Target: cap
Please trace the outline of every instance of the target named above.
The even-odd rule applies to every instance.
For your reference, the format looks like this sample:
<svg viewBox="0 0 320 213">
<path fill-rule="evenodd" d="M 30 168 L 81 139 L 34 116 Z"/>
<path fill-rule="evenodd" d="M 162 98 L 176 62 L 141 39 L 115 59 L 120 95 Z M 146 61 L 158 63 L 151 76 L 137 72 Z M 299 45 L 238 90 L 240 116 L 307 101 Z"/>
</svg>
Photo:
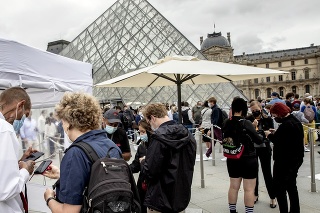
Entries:
<svg viewBox="0 0 320 213">
<path fill-rule="evenodd" d="M 114 109 L 110 109 L 104 113 L 103 117 L 109 120 L 107 121 L 110 123 L 121 123 L 120 117 L 118 111 Z"/>
<path fill-rule="evenodd" d="M 272 92 L 271 96 L 275 96 L 279 97 L 279 94 L 276 92 Z"/>
<path fill-rule="evenodd" d="M 293 108 L 300 108 L 300 104 L 299 103 L 295 103 L 293 106 Z"/>
</svg>

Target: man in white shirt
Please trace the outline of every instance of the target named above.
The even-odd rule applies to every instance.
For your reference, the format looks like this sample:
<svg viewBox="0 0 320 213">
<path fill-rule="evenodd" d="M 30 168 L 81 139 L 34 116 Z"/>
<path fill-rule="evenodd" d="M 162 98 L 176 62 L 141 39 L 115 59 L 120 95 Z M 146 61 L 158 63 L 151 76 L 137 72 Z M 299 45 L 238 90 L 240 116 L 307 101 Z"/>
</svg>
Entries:
<svg viewBox="0 0 320 213">
<path fill-rule="evenodd" d="M 38 143 L 37 132 L 38 132 L 36 120 L 31 117 L 32 116 L 32 112 L 30 111 L 29 115 L 24 121 L 23 125 L 20 129 L 20 135 L 23 142 L 26 146 L 27 147 L 33 146 L 34 147 L 39 144 Z"/>
<path fill-rule="evenodd" d="M 22 161 L 35 151 L 30 148 L 26 151 L 19 161 L 19 143 L 16 136 L 15 129 L 17 132 L 22 125 L 24 116 L 30 112 L 31 104 L 29 97 L 25 90 L 19 87 L 13 87 L 3 91 L 0 95 L 0 147 L 1 145 L 0 154 L 0 169 L 1 173 L 0 182 L 0 212 L 11 213 L 18 213 L 24 212 L 24 206 L 27 206 L 25 201 L 24 195 L 20 193 L 24 190 L 23 189 L 34 169 L 34 161 L 28 161 L 26 162 Z M 12 125 L 12 124 L 14 124 L 15 130 Z"/>
</svg>

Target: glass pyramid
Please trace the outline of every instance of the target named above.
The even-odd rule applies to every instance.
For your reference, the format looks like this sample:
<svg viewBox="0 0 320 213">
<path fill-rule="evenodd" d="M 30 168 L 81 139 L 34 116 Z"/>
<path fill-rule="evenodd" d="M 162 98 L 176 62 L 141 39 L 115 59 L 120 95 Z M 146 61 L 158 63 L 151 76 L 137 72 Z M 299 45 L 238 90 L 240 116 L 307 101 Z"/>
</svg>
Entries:
<svg viewBox="0 0 320 213">
<path fill-rule="evenodd" d="M 180 32 L 146 0 L 118 0 L 67 46 L 60 54 L 67 57 L 93 64 L 93 82 L 96 84 L 123 74 L 154 64 L 158 59 L 163 58 L 168 55 L 190 55 L 195 56 L 201 59 L 205 59 L 201 52 Z M 171 87 L 126 88 L 93 88 L 93 95 L 102 100 L 122 99 L 126 103 L 135 103 L 138 105 L 146 104 L 150 102 L 177 103 L 177 90 L 175 85 Z M 192 85 L 182 85 L 182 101 L 187 101 L 193 105 L 197 101 L 202 101 L 212 96 L 216 97 L 218 101 L 217 103 L 220 107 L 229 108 L 230 104 L 235 96 L 243 97 L 242 93 L 231 83 L 222 83 L 220 84 Z"/>
</svg>

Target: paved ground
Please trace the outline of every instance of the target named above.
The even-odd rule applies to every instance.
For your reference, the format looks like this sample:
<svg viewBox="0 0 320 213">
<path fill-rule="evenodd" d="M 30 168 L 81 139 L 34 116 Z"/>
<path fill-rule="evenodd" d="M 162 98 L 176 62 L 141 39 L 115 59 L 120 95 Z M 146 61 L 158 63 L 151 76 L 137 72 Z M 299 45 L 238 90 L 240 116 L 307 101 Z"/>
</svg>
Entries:
<svg viewBox="0 0 320 213">
<path fill-rule="evenodd" d="M 226 162 L 220 160 L 222 156 L 217 147 L 216 154 L 216 166 L 212 166 L 212 161 L 204 161 L 204 174 L 205 188 L 201 188 L 200 162 L 196 162 L 195 170 L 192 188 L 192 198 L 186 213 L 229 213 L 228 207 L 227 194 L 229 184 L 229 180 L 226 167 Z M 306 153 L 303 164 L 299 171 L 299 175 L 297 179 L 297 183 L 300 197 L 301 209 L 301 213 L 320 213 L 320 193 L 310 193 L 311 185 L 310 172 L 310 153 Z M 42 176 L 34 176 L 29 185 L 29 199 L 31 211 L 29 212 L 50 212 L 47 208 L 43 199 L 43 193 L 46 187 L 49 187 L 55 182 L 46 178 L 46 186 L 42 185 L 44 180 Z M 259 199 L 258 203 L 255 206 L 255 212 L 261 213 L 268 212 L 279 212 L 278 207 L 272 210 L 269 206 L 269 198 L 266 191 L 262 174 L 260 174 Z M 315 146 L 315 156 L 316 174 L 320 174 L 320 156 L 317 152 L 320 148 L 319 146 Z M 239 198 L 237 206 L 238 213 L 245 212 L 243 201 L 243 192 L 242 189 L 239 193 Z M 53 161 L 58 166 L 59 159 L 57 155 Z M 320 190 L 320 181 L 316 179 L 317 189 Z M 203 145 L 203 151 L 205 151 L 204 144 Z"/>
</svg>

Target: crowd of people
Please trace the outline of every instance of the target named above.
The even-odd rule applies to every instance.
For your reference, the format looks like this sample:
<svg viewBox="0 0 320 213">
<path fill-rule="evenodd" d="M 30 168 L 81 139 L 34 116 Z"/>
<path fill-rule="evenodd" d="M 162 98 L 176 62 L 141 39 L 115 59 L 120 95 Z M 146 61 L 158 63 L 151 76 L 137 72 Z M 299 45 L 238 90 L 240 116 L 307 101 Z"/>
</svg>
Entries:
<svg viewBox="0 0 320 213">
<path fill-rule="evenodd" d="M 0 168 L 4 173 L 0 180 L 0 212 L 20 212 L 27 211 L 27 199 L 25 199 L 24 187 L 34 170 L 35 161 L 24 161 L 29 156 L 36 151 L 39 140 L 48 140 L 50 154 L 55 153 L 55 147 L 65 139 L 72 144 L 87 143 L 100 159 L 106 156 L 117 159 L 133 160 L 129 166 L 132 173 L 139 173 L 137 184 L 140 200 L 141 212 L 164 212 L 169 213 L 184 212 L 191 198 L 191 188 L 196 156 L 196 143 L 193 135 L 195 127 L 203 133 L 203 141 L 207 149 L 206 156 L 210 156 L 216 142 L 212 143 L 212 136 L 222 144 L 226 141 L 240 144 L 243 149 L 238 158 L 226 158 L 227 171 L 230 178 L 230 186 L 228 191 L 229 213 L 235 213 L 240 186 L 243 181 L 245 210 L 249 213 L 254 211 L 254 206 L 259 200 L 259 161 L 270 200 L 270 208 L 275 208 L 279 205 L 280 212 L 300 212 L 299 197 L 296 182 L 298 171 L 303 162 L 304 152 L 309 150 L 304 145 L 315 143 L 304 133 L 310 126 L 319 128 L 320 110 L 319 99 L 315 100 L 307 93 L 301 101 L 298 94 L 288 93 L 283 101 L 276 92 L 272 93 L 270 102 L 260 99 L 247 101 L 239 97 L 234 97 L 228 115 L 224 109 L 220 108 L 215 97 L 211 97 L 206 100 L 199 101 L 192 108 L 185 100 L 181 105 L 182 124 L 179 124 L 178 107 L 174 104 L 152 103 L 135 110 L 128 106 L 101 109 L 97 100 L 92 95 L 81 93 L 66 93 L 47 118 L 47 111 L 43 110 L 37 122 L 32 116 L 30 98 L 23 88 L 13 87 L 0 93 L 0 133 L 1 141 L 6 141 L 0 151 Z M 60 165 L 52 165 L 43 175 L 56 180 L 55 189 L 47 189 L 44 193 L 44 200 L 52 212 L 80 212 L 84 204 L 84 192 L 90 181 L 91 170 L 94 162 L 78 147 L 72 146 L 67 149 Z M 133 130 L 139 130 L 138 150 L 133 158 L 129 141 L 133 141 Z M 20 145 L 26 150 L 22 157 L 18 157 Z M 286 201 L 288 192 L 290 204 Z M 21 137 L 21 145 L 18 140 L 17 136 Z M 274 162 L 272 167 L 272 157 Z"/>
</svg>

